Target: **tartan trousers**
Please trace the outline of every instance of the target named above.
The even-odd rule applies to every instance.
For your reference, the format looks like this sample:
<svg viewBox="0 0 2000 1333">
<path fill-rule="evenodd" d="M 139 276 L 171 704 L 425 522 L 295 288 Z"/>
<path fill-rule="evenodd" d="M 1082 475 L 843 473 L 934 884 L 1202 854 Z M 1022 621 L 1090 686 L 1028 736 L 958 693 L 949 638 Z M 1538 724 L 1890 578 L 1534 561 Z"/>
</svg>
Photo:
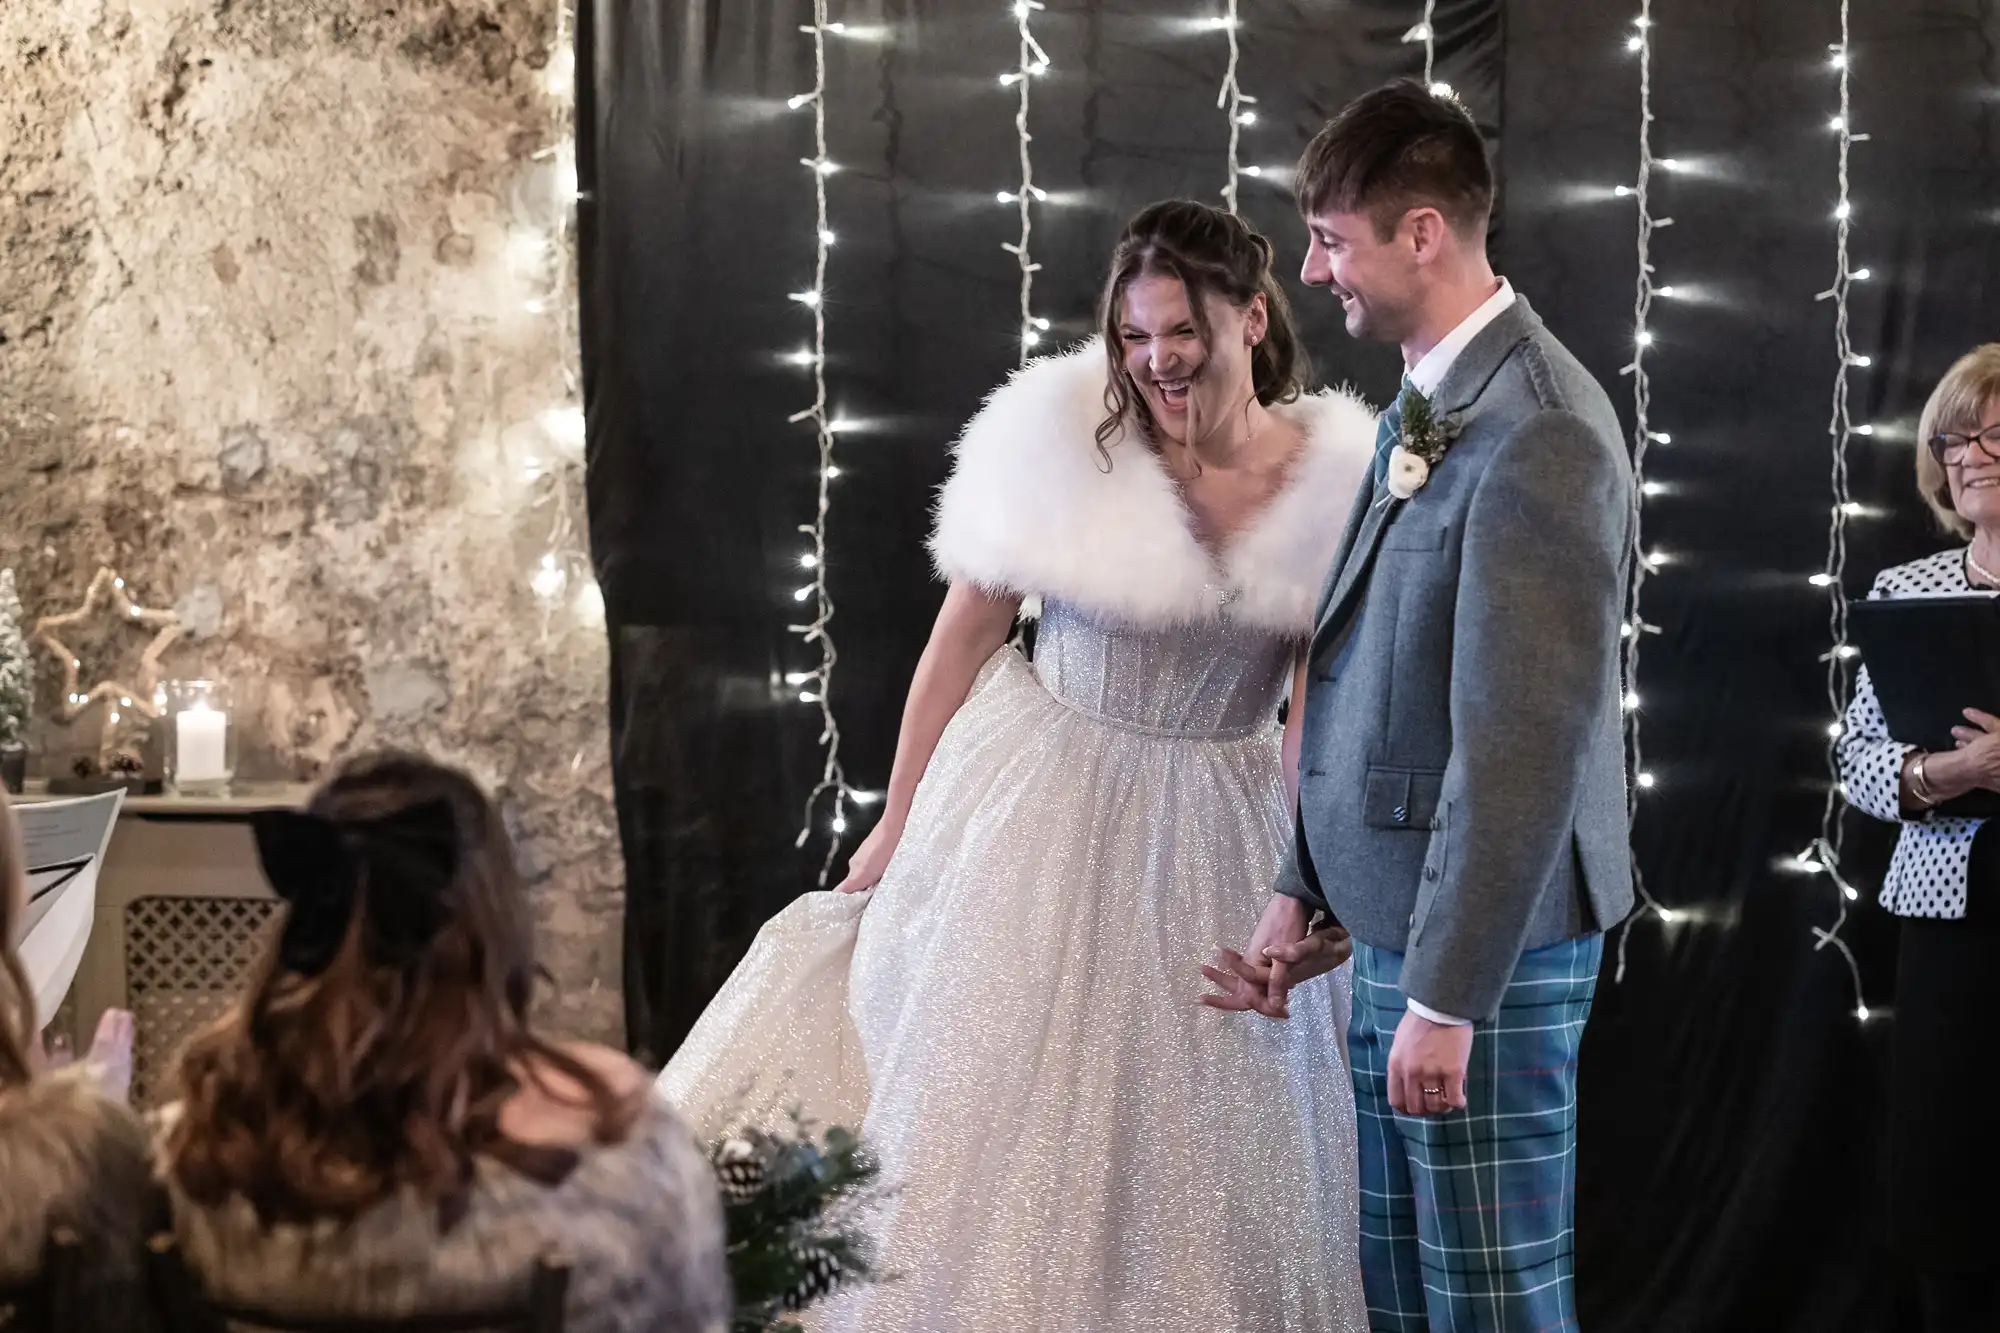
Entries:
<svg viewBox="0 0 2000 1333">
<path fill-rule="evenodd" d="M 1433 1119 L 1398 1115 L 1388 1103 L 1387 1072 L 1394 1036 L 1407 1008 L 1398 983 L 1404 955 L 1356 943 L 1350 1050 L 1359 1124 L 1361 1257 L 1371 1333 L 1575 1333 L 1573 1277 L 1577 1059 L 1601 960 L 1603 936 L 1592 934 L 1523 954 L 1495 1019 L 1476 1023 L 1467 1079 L 1467 1109 Z"/>
</svg>

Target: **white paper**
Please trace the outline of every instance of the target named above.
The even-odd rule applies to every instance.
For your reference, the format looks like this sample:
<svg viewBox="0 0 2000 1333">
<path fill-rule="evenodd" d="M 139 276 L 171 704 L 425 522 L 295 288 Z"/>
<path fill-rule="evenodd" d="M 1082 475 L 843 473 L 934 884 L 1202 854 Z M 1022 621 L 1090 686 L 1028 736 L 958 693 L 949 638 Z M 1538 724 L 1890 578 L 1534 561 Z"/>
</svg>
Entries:
<svg viewBox="0 0 2000 1333">
<path fill-rule="evenodd" d="M 24 839 L 28 904 L 20 955 L 34 989 L 39 1027 L 50 1022 L 71 985 L 82 958 L 94 917 L 96 883 L 125 793 L 116 791 L 86 798 L 17 804 L 14 809 Z"/>
</svg>

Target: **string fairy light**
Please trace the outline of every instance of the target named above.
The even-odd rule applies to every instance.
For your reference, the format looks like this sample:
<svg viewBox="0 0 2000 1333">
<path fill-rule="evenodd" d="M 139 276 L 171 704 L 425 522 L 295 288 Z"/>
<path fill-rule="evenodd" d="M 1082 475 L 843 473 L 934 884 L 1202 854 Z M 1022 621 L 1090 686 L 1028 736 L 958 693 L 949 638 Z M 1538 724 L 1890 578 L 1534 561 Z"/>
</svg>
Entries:
<svg viewBox="0 0 2000 1333">
<path fill-rule="evenodd" d="M 1422 19 L 1403 34 L 1401 41 L 1407 44 L 1422 44 L 1424 53 L 1423 82 L 1435 95 L 1446 96 L 1453 94 L 1450 86 L 1437 81 L 1435 77 L 1436 57 L 1436 27 L 1435 18 L 1436 0 L 1425 0 Z"/>
<path fill-rule="evenodd" d="M 1001 87 L 1018 89 L 1014 120 L 1020 181 L 1016 189 L 997 192 L 998 202 L 1017 206 L 1019 229 L 1017 240 L 1002 243 L 1003 250 L 1015 256 L 1019 274 L 1019 323 L 1017 353 L 1019 363 L 1026 364 L 1051 327 L 1051 321 L 1034 313 L 1034 276 L 1042 267 L 1032 256 L 1034 205 L 1048 201 L 1048 192 L 1035 183 L 1030 125 L 1033 80 L 1049 71 L 1052 63 L 1032 30 L 1033 15 L 1047 8 L 1041 0 L 1015 0 L 1009 8 L 1017 29 L 1017 65 L 999 76 Z M 1028 619 L 1023 617 L 1017 619 L 1008 643 L 1015 650 L 1027 654 Z"/>
<path fill-rule="evenodd" d="M 1016 68 L 999 76 L 1001 85 L 1019 90 L 1015 119 L 1020 177 L 1018 190 L 998 192 L 999 202 L 1018 205 L 1019 240 L 1003 243 L 1002 249 L 1016 256 L 1020 277 L 1019 300 L 1019 357 L 1025 362 L 1051 325 L 1049 320 L 1035 315 L 1033 305 L 1034 274 L 1042 267 L 1032 259 L 1033 205 L 1047 201 L 1047 192 L 1035 184 L 1029 125 L 1032 81 L 1047 72 L 1051 63 L 1031 29 L 1032 16 L 1046 7 L 1040 0 L 1015 0 L 1011 7 L 1018 33 L 1018 58 Z"/>
<path fill-rule="evenodd" d="M 158 692 L 162 657 L 182 636 L 181 618 L 173 610 L 144 608 L 132 595 L 125 580 L 108 567 L 98 568 L 80 605 L 72 611 L 44 616 L 34 626 L 30 641 L 56 658 L 62 678 L 62 700 L 55 714 L 57 722 L 73 723 L 89 705 L 103 704 L 98 759 L 107 765 L 114 749 L 121 707 L 149 720 L 161 717 L 165 696 Z M 109 623 L 130 624 L 153 632 L 128 683 L 109 677 L 84 690 L 78 685 L 82 660 L 59 635 L 92 622 L 102 613 L 109 613 Z"/>
<path fill-rule="evenodd" d="M 1261 169 L 1242 165 L 1240 153 L 1242 129 L 1257 122 L 1257 113 L 1249 108 L 1258 100 L 1243 91 L 1239 76 L 1241 58 L 1239 0 L 1228 0 L 1226 15 L 1218 21 L 1226 33 L 1228 44 L 1228 63 L 1216 104 L 1228 117 L 1227 181 L 1222 191 L 1228 212 L 1239 212 L 1239 185 L 1242 175 L 1262 176 Z"/>
<path fill-rule="evenodd" d="M 1867 279 L 1869 271 L 1851 266 L 1851 237 L 1854 210 L 1850 190 L 1851 147 L 1870 138 L 1853 129 L 1851 94 L 1850 0 L 1839 0 L 1840 42 L 1829 46 L 1829 66 L 1838 73 L 1839 112 L 1828 125 L 1837 138 L 1837 194 L 1832 216 L 1835 223 L 1835 274 L 1832 286 L 1815 299 L 1834 303 L 1836 364 L 1829 421 L 1831 494 L 1826 562 L 1809 583 L 1824 590 L 1828 603 L 1830 650 L 1819 659 L 1825 664 L 1827 698 L 1833 721 L 1827 725 L 1825 751 L 1829 780 L 1818 837 L 1796 859 L 1798 868 L 1810 874 L 1826 874 L 1836 888 L 1836 917 L 1831 927 L 1812 926 L 1815 952 L 1831 947 L 1839 952 L 1848 967 L 1855 998 L 1855 1015 L 1864 1022 L 1870 1018 L 1857 959 L 1841 933 L 1860 891 L 1841 872 L 1846 794 L 1840 773 L 1839 743 L 1849 699 L 1849 664 L 1856 654 L 1849 642 L 1845 580 L 1848 521 L 1866 512 L 1851 499 L 1847 448 L 1854 434 L 1873 434 L 1872 428 L 1857 428 L 1851 419 L 1849 382 L 1852 371 L 1872 366 L 1872 358 L 1855 352 L 1848 318 L 1850 285 Z"/>
<path fill-rule="evenodd" d="M 1633 560 L 1627 619 L 1622 634 L 1626 741 L 1633 779 L 1628 789 L 1628 828 L 1636 830 L 1641 794 L 1656 787 L 1656 779 L 1644 766 L 1638 686 L 1642 642 L 1648 632 L 1658 632 L 1641 617 L 1642 594 L 1647 577 L 1671 561 L 1665 552 L 1645 549 L 1643 524 L 1644 502 L 1650 492 L 1644 471 L 1650 445 L 1669 442 L 1670 436 L 1654 430 L 1651 421 L 1651 381 L 1646 358 L 1657 342 L 1649 325 L 1654 304 L 1662 289 L 1655 282 L 1651 250 L 1656 230 L 1672 225 L 1672 218 L 1654 216 L 1651 197 L 1653 174 L 1664 162 L 1653 153 L 1652 65 L 1653 39 L 1652 0 L 1643 0 L 1627 47 L 1638 57 L 1640 102 L 1638 158 L 1636 184 L 1617 193 L 1635 200 L 1637 208 L 1637 273 L 1635 283 L 1633 358 L 1620 372 L 1633 382 L 1634 424 L 1631 456 L 1634 480 L 1630 503 Z M 1681 915 L 1656 900 L 1636 863 L 1632 870 L 1641 911 L 1649 911 L 1670 925 Z M 1631 929 L 1637 912 L 1621 923 L 1615 981 L 1624 980 Z"/>
<path fill-rule="evenodd" d="M 794 845 L 803 849 L 813 833 L 823 798 L 830 797 L 829 842 L 817 879 L 824 888 L 848 831 L 850 807 L 865 804 L 848 781 L 841 759 L 842 735 L 833 710 L 832 687 L 839 654 L 829 629 L 835 610 L 828 583 L 827 530 L 833 480 L 839 475 L 833 446 L 841 425 L 829 413 L 826 370 L 826 283 L 830 251 L 835 239 L 829 218 L 828 179 L 840 169 L 827 154 L 827 36 L 845 33 L 845 26 L 828 20 L 828 0 L 814 0 L 813 22 L 799 29 L 812 39 L 815 84 L 811 92 L 790 99 L 792 109 L 812 108 L 814 155 L 799 160 L 810 172 L 814 190 L 814 274 L 812 286 L 791 296 L 813 314 L 813 338 L 810 348 L 791 359 L 811 370 L 814 395 L 812 405 L 788 417 L 792 424 L 810 423 L 815 431 L 818 461 L 814 521 L 798 527 L 811 543 L 798 562 L 810 579 L 790 595 L 811 612 L 810 618 L 787 628 L 820 652 L 817 667 L 785 676 L 800 702 L 817 706 L 820 719 L 821 775 L 805 801 L 803 823 Z"/>
<path fill-rule="evenodd" d="M 540 554 L 526 580 L 544 610 L 543 635 L 550 633 L 553 615 L 568 593 L 577 622 L 592 626 L 601 623 L 604 601 L 591 573 L 579 519 L 584 473 L 585 418 L 580 402 L 580 337 L 576 288 L 575 213 L 581 198 L 574 140 L 575 101 L 574 12 L 572 0 L 556 0 L 554 33 L 540 81 L 550 104 L 551 125 L 548 144 L 533 156 L 549 168 L 556 218 L 547 236 L 531 231 L 516 232 L 507 246 L 510 266 L 532 270 L 547 269 L 552 286 L 523 302 L 528 314 L 552 317 L 564 390 L 562 401 L 536 415 L 535 423 L 549 448 L 524 459 L 523 478 L 533 490 L 532 507 L 546 507 L 551 515 Z"/>
</svg>

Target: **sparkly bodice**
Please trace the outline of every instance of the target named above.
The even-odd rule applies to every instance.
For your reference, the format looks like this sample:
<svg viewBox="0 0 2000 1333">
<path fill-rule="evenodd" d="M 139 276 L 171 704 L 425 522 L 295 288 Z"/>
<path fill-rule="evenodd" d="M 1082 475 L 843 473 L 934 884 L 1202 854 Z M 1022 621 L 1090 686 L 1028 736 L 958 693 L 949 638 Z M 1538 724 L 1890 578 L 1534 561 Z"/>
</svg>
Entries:
<svg viewBox="0 0 2000 1333">
<path fill-rule="evenodd" d="M 1222 617 L 1166 629 L 1136 629 L 1103 622 L 1077 606 L 1053 600 L 1045 605 L 1036 642 L 1035 667 L 1045 689 L 1072 709 L 1115 726 L 1150 734 L 1207 739 L 1227 739 L 1249 734 L 1270 721 L 1283 694 L 1295 645 L 1290 639 Z"/>
</svg>

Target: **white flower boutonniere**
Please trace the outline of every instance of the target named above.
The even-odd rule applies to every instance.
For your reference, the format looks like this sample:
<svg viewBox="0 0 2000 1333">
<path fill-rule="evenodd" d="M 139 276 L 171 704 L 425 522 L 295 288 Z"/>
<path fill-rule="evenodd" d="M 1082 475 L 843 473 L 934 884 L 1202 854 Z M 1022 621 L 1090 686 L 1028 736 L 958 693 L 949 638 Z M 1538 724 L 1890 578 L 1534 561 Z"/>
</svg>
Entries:
<svg viewBox="0 0 2000 1333">
<path fill-rule="evenodd" d="M 1409 500 L 1428 482 L 1430 468 L 1428 462 L 1398 444 L 1392 450 L 1388 463 L 1386 486 L 1391 495 L 1400 500 Z"/>
<path fill-rule="evenodd" d="M 1388 462 L 1387 489 L 1398 500 L 1409 500 L 1428 483 L 1431 470 L 1439 464 L 1460 433 L 1461 423 L 1456 416 L 1439 417 L 1431 400 L 1413 385 L 1405 384 L 1400 400 L 1401 420 L 1400 442 L 1392 449 Z"/>
</svg>

